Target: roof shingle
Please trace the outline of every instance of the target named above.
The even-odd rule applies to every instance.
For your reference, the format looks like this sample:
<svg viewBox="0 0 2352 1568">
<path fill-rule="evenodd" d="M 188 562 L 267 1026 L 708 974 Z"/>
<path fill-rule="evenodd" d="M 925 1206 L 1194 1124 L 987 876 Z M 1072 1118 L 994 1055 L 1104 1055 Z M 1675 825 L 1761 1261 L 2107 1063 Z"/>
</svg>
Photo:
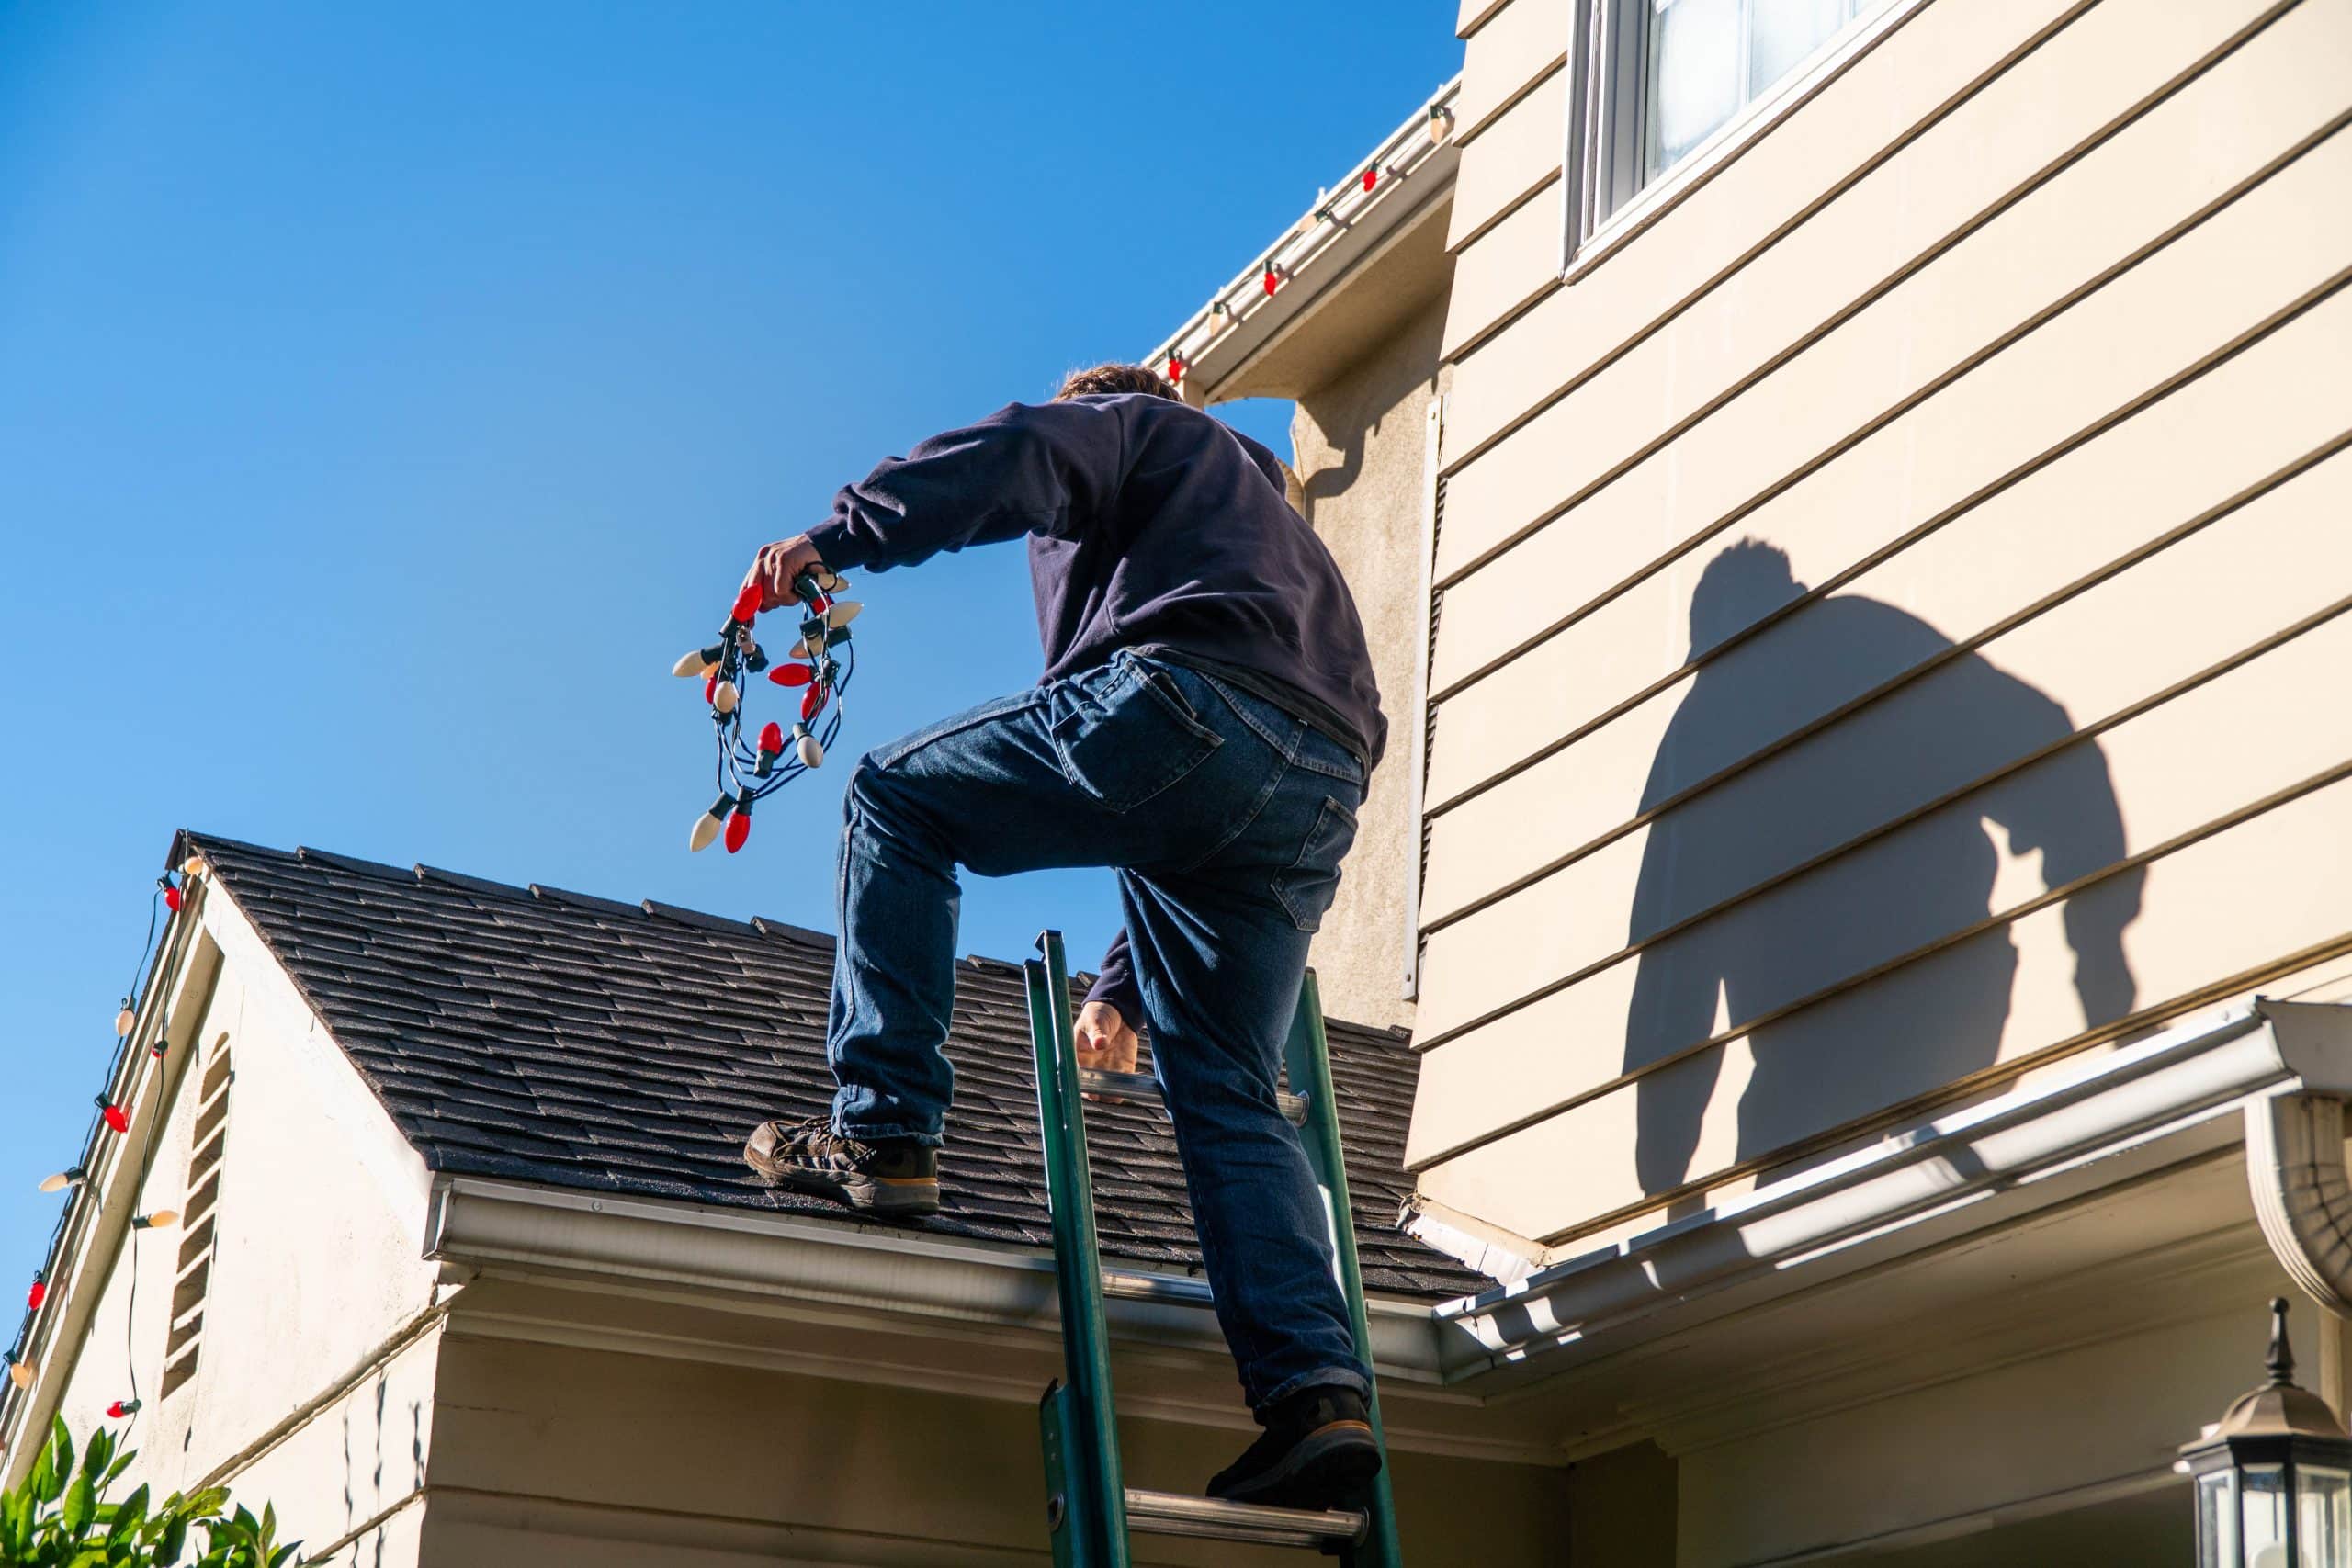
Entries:
<svg viewBox="0 0 2352 1568">
<path fill-rule="evenodd" d="M 841 1215 L 840 1208 L 762 1187 L 741 1162 L 741 1143 L 760 1120 L 823 1111 L 833 1089 L 822 1047 L 833 952 L 831 937 L 771 920 L 736 921 L 651 902 L 635 906 L 542 886 L 513 887 L 423 865 L 410 871 L 308 849 L 288 852 L 189 833 L 174 857 L 198 850 L 432 1169 L 719 1204 Z M 969 958 L 961 963 L 948 1055 L 956 1068 L 956 1099 L 942 1163 L 943 1210 L 924 1229 L 1032 1246 L 1049 1246 L 1023 977 L 1017 965 Z M 1396 1035 L 1332 1021 L 1328 1038 L 1367 1288 L 1426 1297 L 1462 1295 L 1488 1282 L 1396 1231 L 1394 1217 L 1408 1186 L 1400 1161 L 1418 1063 Z M 1172 1134 L 1157 1107 L 1092 1105 L 1087 1110 L 1099 1231 L 1105 1256 L 1167 1271 L 1200 1267 Z"/>
</svg>

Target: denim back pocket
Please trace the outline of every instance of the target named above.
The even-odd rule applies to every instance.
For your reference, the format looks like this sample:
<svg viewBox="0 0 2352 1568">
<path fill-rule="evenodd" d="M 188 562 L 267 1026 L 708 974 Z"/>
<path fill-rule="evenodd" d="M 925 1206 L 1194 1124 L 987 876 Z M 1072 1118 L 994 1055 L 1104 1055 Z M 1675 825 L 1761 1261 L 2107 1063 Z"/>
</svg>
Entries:
<svg viewBox="0 0 2352 1568">
<path fill-rule="evenodd" d="M 1275 878 L 1272 889 L 1299 931 L 1316 932 L 1333 901 L 1340 882 L 1340 863 L 1356 836 L 1357 821 L 1354 812 L 1340 799 L 1326 796 L 1291 868 Z"/>
<path fill-rule="evenodd" d="M 1049 736 L 1061 768 L 1072 784 L 1112 812 L 1124 813 L 1156 796 L 1196 768 L 1223 743 L 1223 739 L 1202 723 L 1166 673 L 1125 656 L 1110 664 L 1056 684 L 1050 698 Z"/>
</svg>

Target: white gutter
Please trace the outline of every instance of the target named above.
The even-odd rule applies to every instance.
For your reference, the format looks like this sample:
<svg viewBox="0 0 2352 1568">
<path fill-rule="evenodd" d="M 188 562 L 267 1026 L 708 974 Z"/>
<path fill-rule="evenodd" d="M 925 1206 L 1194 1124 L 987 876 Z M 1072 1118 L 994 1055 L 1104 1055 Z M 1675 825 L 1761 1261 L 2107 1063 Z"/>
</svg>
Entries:
<svg viewBox="0 0 2352 1568">
<path fill-rule="evenodd" d="M 2343 1168 L 2340 1099 L 2352 1094 L 2352 1006 L 2262 1001 L 2177 1027 L 2029 1090 L 2019 1090 L 1885 1139 L 1876 1145 L 1702 1213 L 1437 1309 L 1438 1318 L 1468 1330 L 1497 1367 L 1574 1345 L 1598 1333 L 1745 1283 L 1793 1291 L 1805 1285 L 1793 1268 L 1880 1235 L 2198 1128 L 2211 1140 L 2242 1107 L 2270 1151 L 2260 1160 L 2248 1149 L 2265 1232 L 2305 1288 L 2334 1305 L 2352 1280 L 2352 1211 Z M 2013 1215 L 1985 1204 L 1985 1226 Z"/>
<path fill-rule="evenodd" d="M 425 1257 L 437 1261 L 476 1267 L 503 1265 L 632 1279 L 666 1286 L 733 1292 L 907 1322 L 950 1320 L 1059 1332 L 1052 1258 L 997 1244 L 853 1224 L 796 1214 L 593 1193 L 479 1178 L 436 1178 L 426 1230 Z M 1113 1268 L 1103 1273 L 1110 1326 L 1116 1337 L 1223 1352 L 1204 1283 L 1196 1279 Z M 1451 1366 L 1483 1361 L 1458 1331 L 1442 1327 L 1423 1303 L 1367 1296 L 1374 1364 L 1381 1376 L 1424 1383 L 1442 1382 Z"/>
<path fill-rule="evenodd" d="M 1317 199 L 1315 205 L 1148 355 L 1146 362 L 1165 375 L 1174 355 L 1182 369 L 1170 378 L 1201 401 L 1212 400 L 1216 386 L 1243 367 L 1310 303 L 1323 283 L 1337 278 L 1451 186 L 1460 157 L 1453 135 L 1462 79 L 1456 75 Z M 1374 177 L 1371 190 L 1363 187 L 1367 171 Z"/>
</svg>

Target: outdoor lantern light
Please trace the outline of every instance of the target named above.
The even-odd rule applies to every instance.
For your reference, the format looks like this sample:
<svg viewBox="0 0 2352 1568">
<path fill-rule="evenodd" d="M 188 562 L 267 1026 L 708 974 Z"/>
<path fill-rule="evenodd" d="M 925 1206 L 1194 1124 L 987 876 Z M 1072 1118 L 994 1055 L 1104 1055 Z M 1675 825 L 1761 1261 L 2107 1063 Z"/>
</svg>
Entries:
<svg viewBox="0 0 2352 1568">
<path fill-rule="evenodd" d="M 2352 1568 L 2352 1438 L 2321 1397 L 2294 1384 L 2286 1325 L 2287 1301 L 2274 1297 L 2267 1383 L 2239 1397 L 2199 1441 L 2183 1447 L 2181 1464 L 2194 1482 L 2199 1568 Z"/>
</svg>

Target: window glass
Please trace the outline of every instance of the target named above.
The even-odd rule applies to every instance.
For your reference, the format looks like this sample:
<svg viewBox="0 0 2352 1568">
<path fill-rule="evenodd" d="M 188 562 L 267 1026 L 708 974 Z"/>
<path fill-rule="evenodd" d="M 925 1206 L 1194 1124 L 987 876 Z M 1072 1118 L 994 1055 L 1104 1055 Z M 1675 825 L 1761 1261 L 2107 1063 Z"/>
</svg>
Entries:
<svg viewBox="0 0 2352 1568">
<path fill-rule="evenodd" d="M 1647 13 L 1643 87 L 1644 184 L 1670 169 L 1747 105 L 1765 95 L 1817 54 L 1875 0 L 1644 0 L 1639 8 Z"/>
<path fill-rule="evenodd" d="M 2302 1564 L 2313 1566 L 2345 1562 L 2346 1550 L 2352 1547 L 2352 1474 L 2342 1469 L 2304 1464 L 2298 1469 L 2299 1553 Z"/>
<path fill-rule="evenodd" d="M 1654 14 L 1648 54 L 1651 65 L 1648 85 L 1650 135 L 1646 173 L 1651 178 L 1671 167 L 1734 114 L 1741 103 L 1741 0 L 1661 0 Z"/>
</svg>

